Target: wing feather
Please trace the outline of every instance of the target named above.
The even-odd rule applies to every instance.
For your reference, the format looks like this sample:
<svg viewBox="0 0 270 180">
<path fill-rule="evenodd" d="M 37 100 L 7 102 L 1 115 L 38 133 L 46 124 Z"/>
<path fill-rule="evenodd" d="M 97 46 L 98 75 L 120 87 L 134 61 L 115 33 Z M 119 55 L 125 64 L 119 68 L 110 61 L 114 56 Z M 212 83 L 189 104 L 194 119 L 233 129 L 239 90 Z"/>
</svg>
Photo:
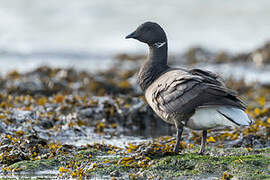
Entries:
<svg viewBox="0 0 270 180">
<path fill-rule="evenodd" d="M 237 96 L 236 92 L 229 89 L 225 86 L 221 78 L 215 74 L 208 71 L 204 71 L 199 69 L 193 69 L 189 71 L 184 71 L 180 69 L 174 69 L 171 71 L 167 72 L 165 78 L 156 79 L 158 81 L 154 83 L 152 91 L 152 101 L 156 106 L 160 110 L 167 113 L 190 113 L 194 112 L 198 108 L 208 106 L 215 106 L 217 105 L 230 106 L 245 110 L 245 106 L 241 100 Z"/>
</svg>

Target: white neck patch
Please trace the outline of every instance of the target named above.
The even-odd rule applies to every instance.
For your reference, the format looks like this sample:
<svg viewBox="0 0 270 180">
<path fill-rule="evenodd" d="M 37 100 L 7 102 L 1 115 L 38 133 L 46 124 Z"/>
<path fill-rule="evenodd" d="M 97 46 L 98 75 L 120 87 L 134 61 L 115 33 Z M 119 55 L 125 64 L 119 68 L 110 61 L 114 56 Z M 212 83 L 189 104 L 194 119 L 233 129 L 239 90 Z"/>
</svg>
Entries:
<svg viewBox="0 0 270 180">
<path fill-rule="evenodd" d="M 165 42 L 158 42 L 152 45 L 155 46 L 153 47 L 159 48 L 165 45 L 167 43 Z"/>
</svg>

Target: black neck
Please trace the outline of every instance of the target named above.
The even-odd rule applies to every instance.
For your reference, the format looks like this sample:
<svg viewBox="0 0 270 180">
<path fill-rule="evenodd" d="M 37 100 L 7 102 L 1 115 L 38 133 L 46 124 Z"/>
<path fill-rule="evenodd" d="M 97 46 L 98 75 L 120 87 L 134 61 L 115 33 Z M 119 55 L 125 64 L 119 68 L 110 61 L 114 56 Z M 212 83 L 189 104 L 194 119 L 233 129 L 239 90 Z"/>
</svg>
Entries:
<svg viewBox="0 0 270 180">
<path fill-rule="evenodd" d="M 138 81 L 143 91 L 145 91 L 161 74 L 169 68 L 167 64 L 167 48 L 168 50 L 167 41 L 163 46 L 159 47 L 155 46 L 149 46 L 149 55 L 146 62 L 144 64 L 140 69 L 138 77 Z"/>
</svg>

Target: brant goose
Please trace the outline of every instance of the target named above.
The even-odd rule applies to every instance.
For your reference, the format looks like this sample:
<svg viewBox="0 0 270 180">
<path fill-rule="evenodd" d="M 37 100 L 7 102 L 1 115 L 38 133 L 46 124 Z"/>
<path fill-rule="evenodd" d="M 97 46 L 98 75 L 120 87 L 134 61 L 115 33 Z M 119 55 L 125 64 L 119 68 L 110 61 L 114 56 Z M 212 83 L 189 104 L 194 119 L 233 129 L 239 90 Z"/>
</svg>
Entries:
<svg viewBox="0 0 270 180">
<path fill-rule="evenodd" d="M 217 75 L 211 72 L 199 69 L 193 69 L 189 70 L 180 68 L 172 68 L 167 65 L 167 54 L 168 44 L 166 35 L 163 29 L 157 23 L 151 22 L 146 22 L 141 25 L 133 32 L 126 37 L 125 39 L 132 38 L 142 42 L 148 44 L 149 48 L 149 56 L 141 68 L 138 75 L 138 82 L 145 95 L 146 99 L 148 103 L 158 116 L 162 118 L 165 122 L 176 125 L 176 143 L 174 148 L 174 152 L 179 152 L 179 144 L 183 130 L 183 127 L 186 126 L 194 130 L 202 130 L 202 139 L 199 154 L 203 154 L 204 153 L 207 134 L 208 129 L 227 126 L 248 126 L 253 122 L 244 111 L 246 108 L 245 104 L 238 98 L 236 92 L 227 88 L 221 78 Z"/>
</svg>

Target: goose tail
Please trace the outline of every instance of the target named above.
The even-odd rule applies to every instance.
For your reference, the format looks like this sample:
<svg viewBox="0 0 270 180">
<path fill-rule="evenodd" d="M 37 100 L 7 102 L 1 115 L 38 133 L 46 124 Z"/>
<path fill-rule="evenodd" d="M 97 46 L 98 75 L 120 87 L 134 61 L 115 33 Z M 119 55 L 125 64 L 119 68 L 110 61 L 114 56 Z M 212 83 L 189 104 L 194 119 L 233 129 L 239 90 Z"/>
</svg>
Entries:
<svg viewBox="0 0 270 180">
<path fill-rule="evenodd" d="M 233 123 L 238 126 L 248 126 L 252 124 L 254 122 L 252 118 L 247 115 L 243 110 L 237 108 L 231 107 L 227 107 L 223 106 L 219 108 L 218 111 L 222 116 Z"/>
</svg>

